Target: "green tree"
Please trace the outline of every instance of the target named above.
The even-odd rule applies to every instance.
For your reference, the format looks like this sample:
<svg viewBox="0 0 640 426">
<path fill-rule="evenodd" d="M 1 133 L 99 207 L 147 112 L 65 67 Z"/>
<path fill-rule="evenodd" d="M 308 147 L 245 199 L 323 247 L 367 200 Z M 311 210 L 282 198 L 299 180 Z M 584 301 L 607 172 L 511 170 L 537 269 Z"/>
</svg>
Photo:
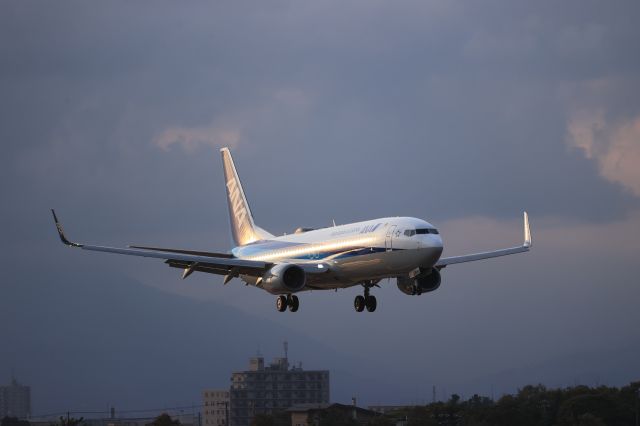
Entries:
<svg viewBox="0 0 640 426">
<path fill-rule="evenodd" d="M 434 426 L 438 425 L 438 421 L 435 418 L 435 411 L 444 405 L 441 403 L 436 403 L 425 406 L 414 407 L 408 410 L 405 415 L 408 420 L 408 426 Z"/>
<path fill-rule="evenodd" d="M 290 426 L 291 422 L 291 416 L 289 412 L 283 411 L 279 411 L 272 414 L 259 414 L 255 415 L 250 424 L 252 426 Z"/>
<path fill-rule="evenodd" d="M 273 416 L 265 414 L 256 414 L 251 421 L 250 425 L 253 426 L 275 426 L 275 421 L 273 417 Z"/>
<path fill-rule="evenodd" d="M 180 421 L 176 419 L 172 419 L 170 415 L 166 413 L 163 413 L 158 416 L 149 424 L 146 426 L 181 426 L 181 425 Z"/>
<path fill-rule="evenodd" d="M 452 394 L 450 398 L 449 403 L 451 405 L 457 405 L 461 398 L 458 394 Z"/>
<path fill-rule="evenodd" d="M 581 415 L 578 419 L 578 426 L 607 426 L 607 424 L 601 419 L 592 415 L 593 414 L 588 413 Z"/>
<path fill-rule="evenodd" d="M 380 415 L 374 418 L 367 422 L 367 426 L 392 426 L 395 424 L 389 417 Z"/>
<path fill-rule="evenodd" d="M 84 425 L 84 417 L 77 418 L 71 417 L 68 414 L 67 417 L 60 416 L 58 422 L 55 426 L 79 426 Z"/>
<path fill-rule="evenodd" d="M 358 422 L 352 418 L 351 414 L 347 411 L 336 408 L 329 408 L 321 412 L 319 426 L 357 426 Z"/>
<path fill-rule="evenodd" d="M 583 392 L 565 400 L 561 406 L 556 420 L 559 426 L 566 426 L 581 425 L 581 419 L 584 419 L 585 424 L 595 424 L 594 422 L 599 419 L 606 424 L 611 425 L 625 424 L 624 420 L 613 395 L 609 392 L 605 392 L 596 393 L 583 390 Z"/>
<path fill-rule="evenodd" d="M 0 425 L 1 426 L 28 426 L 31 424 L 27 421 L 25 420 L 21 420 L 17 419 L 19 418 L 6 416 L 1 420 Z"/>
</svg>

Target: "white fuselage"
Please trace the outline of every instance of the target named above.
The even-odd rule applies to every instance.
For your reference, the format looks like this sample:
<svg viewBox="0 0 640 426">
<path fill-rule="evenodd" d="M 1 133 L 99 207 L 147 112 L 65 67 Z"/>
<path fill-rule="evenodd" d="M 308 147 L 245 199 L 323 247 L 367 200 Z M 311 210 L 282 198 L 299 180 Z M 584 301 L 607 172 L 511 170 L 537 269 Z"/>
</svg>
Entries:
<svg viewBox="0 0 640 426">
<path fill-rule="evenodd" d="M 443 249 L 442 239 L 433 226 L 424 220 L 407 217 L 393 217 L 354 223 L 276 237 L 241 246 L 231 250 L 235 256 L 242 259 L 282 263 L 287 262 L 325 264 L 330 268 L 332 274 L 311 276 L 309 284 L 313 287 L 326 289 L 345 287 L 367 281 L 376 281 L 383 278 L 403 276 L 418 268 L 432 268 L 439 259 Z M 248 282 L 254 285 L 255 279 L 250 277 L 242 277 Z"/>
</svg>

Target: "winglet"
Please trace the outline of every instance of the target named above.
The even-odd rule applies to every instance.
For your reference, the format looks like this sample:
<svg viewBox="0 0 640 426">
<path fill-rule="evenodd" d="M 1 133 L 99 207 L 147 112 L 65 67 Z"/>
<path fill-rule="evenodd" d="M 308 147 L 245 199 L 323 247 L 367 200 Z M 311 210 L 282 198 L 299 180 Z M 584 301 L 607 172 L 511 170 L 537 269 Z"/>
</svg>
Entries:
<svg viewBox="0 0 640 426">
<path fill-rule="evenodd" d="M 532 241 L 530 228 L 528 215 L 526 211 L 524 213 L 524 247 L 530 248 L 532 245 Z"/>
<path fill-rule="evenodd" d="M 82 247 L 82 245 L 69 241 L 66 237 L 62 226 L 58 220 L 58 219 L 54 210 L 55 209 L 51 209 L 56 227 L 60 238 L 62 242 L 66 245 L 74 247 Z"/>
</svg>

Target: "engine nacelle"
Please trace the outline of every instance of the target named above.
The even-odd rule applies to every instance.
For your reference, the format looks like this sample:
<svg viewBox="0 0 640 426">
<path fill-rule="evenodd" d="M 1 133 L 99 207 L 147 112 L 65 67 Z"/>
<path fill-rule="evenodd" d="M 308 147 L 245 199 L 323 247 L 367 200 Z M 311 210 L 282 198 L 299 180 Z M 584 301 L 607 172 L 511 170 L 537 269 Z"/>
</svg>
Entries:
<svg viewBox="0 0 640 426">
<path fill-rule="evenodd" d="M 419 295 L 423 293 L 434 291 L 439 288 L 441 281 L 441 277 L 440 272 L 436 269 L 431 269 L 430 271 L 419 275 L 414 278 L 397 277 L 397 288 L 404 293 L 410 295 Z"/>
<path fill-rule="evenodd" d="M 303 289 L 306 283 L 306 273 L 301 267 L 296 265 L 283 263 L 274 266 L 262 276 L 261 286 L 267 291 L 273 294 L 295 293 Z"/>
</svg>

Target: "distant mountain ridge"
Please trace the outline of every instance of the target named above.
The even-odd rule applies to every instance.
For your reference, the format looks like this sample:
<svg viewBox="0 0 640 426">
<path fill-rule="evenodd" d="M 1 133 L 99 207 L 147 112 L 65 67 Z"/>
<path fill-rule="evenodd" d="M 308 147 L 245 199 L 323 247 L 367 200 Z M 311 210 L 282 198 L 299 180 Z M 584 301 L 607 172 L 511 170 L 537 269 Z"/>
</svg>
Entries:
<svg viewBox="0 0 640 426">
<path fill-rule="evenodd" d="M 96 275 L 90 272 L 37 268 L 16 273 L 12 281 L 5 281 L 0 290 L 0 382 L 7 381 L 13 368 L 19 381 L 32 386 L 33 414 L 42 414 L 71 410 L 106 410 L 109 404 L 121 409 L 185 406 L 200 403 L 200 390 L 212 387 L 228 387 L 231 371 L 245 369 L 259 346 L 267 359 L 281 355 L 283 339 L 289 339 L 291 362 L 303 361 L 305 368 L 331 370 L 331 401 L 348 403 L 354 395 L 362 406 L 369 404 L 425 403 L 431 400 L 431 383 L 425 382 L 433 365 L 427 365 L 410 376 L 403 365 L 394 366 L 398 359 L 383 359 L 364 352 L 360 358 L 340 353 L 309 336 L 220 303 L 204 302 L 154 289 L 118 274 Z M 439 385 L 437 397 L 442 398 L 443 389 L 468 396 L 476 392 L 490 397 L 492 384 L 496 396 L 530 384 L 542 383 L 548 386 L 564 386 L 577 383 L 594 385 L 598 380 L 607 385 L 623 385 L 640 377 L 640 340 L 623 347 L 572 355 L 476 378 L 462 383 Z"/>
<path fill-rule="evenodd" d="M 108 403 L 122 409 L 199 404 L 201 388 L 228 387 L 231 371 L 245 369 L 258 346 L 264 349 L 266 361 L 281 354 L 282 342 L 286 337 L 290 342 L 291 361 L 303 361 L 306 368 L 331 369 L 332 401 L 348 401 L 355 394 L 364 400 L 391 389 L 392 385 L 361 377 L 357 360 L 339 354 L 318 342 L 273 322 L 251 316 L 232 307 L 212 302 L 201 302 L 190 298 L 166 293 L 138 283 L 129 278 L 116 275 L 90 277 L 82 272 L 75 273 L 50 271 L 44 276 L 28 270 L 20 278 L 4 286 L 0 300 L 0 323 L 12 325 L 3 328 L 0 337 L 2 343 L 0 379 L 14 368 L 19 379 L 32 387 L 33 414 L 62 411 L 69 409 L 106 409 Z"/>
</svg>

